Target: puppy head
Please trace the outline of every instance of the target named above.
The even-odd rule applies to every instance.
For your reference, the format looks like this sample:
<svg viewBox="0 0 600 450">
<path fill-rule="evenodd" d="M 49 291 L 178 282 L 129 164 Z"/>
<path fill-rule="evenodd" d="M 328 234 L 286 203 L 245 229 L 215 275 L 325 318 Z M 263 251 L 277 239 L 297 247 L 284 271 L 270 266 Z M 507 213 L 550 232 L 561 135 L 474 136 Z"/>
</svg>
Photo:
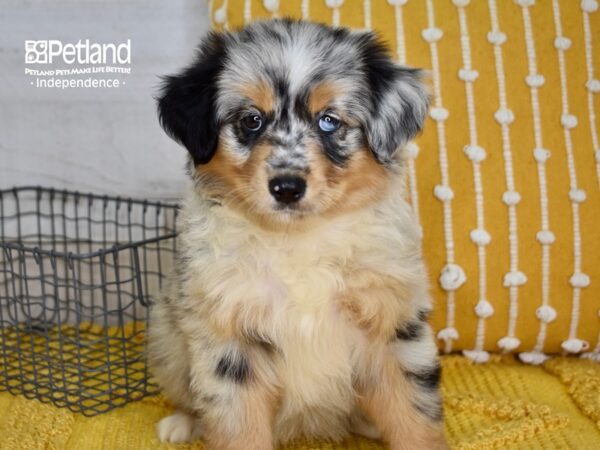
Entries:
<svg viewBox="0 0 600 450">
<path fill-rule="evenodd" d="M 211 197 L 246 214 L 261 223 L 288 224 L 312 217 L 326 217 L 361 208 L 384 196 L 398 160 L 397 152 L 421 130 L 426 114 L 429 99 L 418 70 L 399 67 L 392 62 L 383 44 L 371 33 L 357 33 L 307 22 L 275 20 L 254 23 L 235 33 L 211 33 L 202 43 L 194 63 L 177 75 L 166 78 L 158 103 L 160 120 L 165 130 L 189 151 L 200 186 Z"/>
</svg>

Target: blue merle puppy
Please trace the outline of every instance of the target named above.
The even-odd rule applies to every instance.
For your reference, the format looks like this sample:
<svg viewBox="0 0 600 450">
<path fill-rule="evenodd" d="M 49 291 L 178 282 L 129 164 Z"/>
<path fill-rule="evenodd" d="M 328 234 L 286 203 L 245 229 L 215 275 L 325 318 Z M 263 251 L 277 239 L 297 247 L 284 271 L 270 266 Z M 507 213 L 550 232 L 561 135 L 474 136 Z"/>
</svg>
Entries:
<svg viewBox="0 0 600 450">
<path fill-rule="evenodd" d="M 405 199 L 403 148 L 422 128 L 429 104 L 420 71 L 395 65 L 376 35 L 300 21 L 276 20 L 254 23 L 236 32 L 210 33 L 203 41 L 193 64 L 165 81 L 157 106 L 164 130 L 189 151 L 189 170 L 194 183 L 185 199 L 180 220 L 180 253 L 168 289 L 153 308 L 149 333 L 149 356 L 154 375 L 178 411 L 158 423 L 158 435 L 162 442 L 181 442 L 202 438 L 210 450 L 268 450 L 297 437 L 341 440 L 351 432 L 387 442 L 392 449 L 445 449 L 439 388 L 440 367 L 432 333 L 426 319 L 431 307 L 426 271 L 422 259 L 418 226 Z"/>
</svg>

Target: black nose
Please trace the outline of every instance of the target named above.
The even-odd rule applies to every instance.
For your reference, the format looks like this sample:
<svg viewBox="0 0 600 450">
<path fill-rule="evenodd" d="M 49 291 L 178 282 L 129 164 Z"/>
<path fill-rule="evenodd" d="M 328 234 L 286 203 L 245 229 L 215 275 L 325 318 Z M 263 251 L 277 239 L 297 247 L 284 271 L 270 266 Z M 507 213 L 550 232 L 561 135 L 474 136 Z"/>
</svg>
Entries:
<svg viewBox="0 0 600 450">
<path fill-rule="evenodd" d="M 299 201 L 304 196 L 306 189 L 306 184 L 305 180 L 299 177 L 291 176 L 275 177 L 269 181 L 269 191 L 274 198 L 279 202 L 286 204 L 290 204 Z"/>
</svg>

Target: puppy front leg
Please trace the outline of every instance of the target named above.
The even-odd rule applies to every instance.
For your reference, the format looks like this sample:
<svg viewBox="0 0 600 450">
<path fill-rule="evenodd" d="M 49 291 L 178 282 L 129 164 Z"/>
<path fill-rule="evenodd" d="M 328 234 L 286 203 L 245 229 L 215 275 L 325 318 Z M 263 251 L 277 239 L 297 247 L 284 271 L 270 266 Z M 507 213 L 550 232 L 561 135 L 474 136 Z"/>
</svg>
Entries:
<svg viewBox="0 0 600 450">
<path fill-rule="evenodd" d="M 394 342 L 383 344 L 379 351 L 371 355 L 362 369 L 363 375 L 358 387 L 360 396 L 359 405 L 363 411 L 373 422 L 393 450 L 437 450 L 448 449 L 443 432 L 441 397 L 439 391 L 440 367 L 429 327 L 424 322 L 419 325 L 412 323 L 407 325 L 407 330 L 400 329 Z"/>
<path fill-rule="evenodd" d="M 198 405 L 203 436 L 208 450 L 269 450 L 274 448 L 272 426 L 278 399 L 272 372 L 262 350 L 234 344 L 218 347 L 210 360 L 200 362 L 195 374 L 203 374 L 192 379 L 192 386 L 199 385 L 199 391 L 204 393 Z"/>
</svg>

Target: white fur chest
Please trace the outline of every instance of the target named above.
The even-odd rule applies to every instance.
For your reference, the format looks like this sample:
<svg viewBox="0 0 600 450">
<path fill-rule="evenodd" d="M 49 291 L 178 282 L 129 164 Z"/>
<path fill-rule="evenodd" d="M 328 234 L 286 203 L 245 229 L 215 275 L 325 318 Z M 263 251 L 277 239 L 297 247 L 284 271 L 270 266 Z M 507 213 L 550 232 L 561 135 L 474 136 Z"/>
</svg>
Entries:
<svg viewBox="0 0 600 450">
<path fill-rule="evenodd" d="M 317 435 L 324 432 L 323 425 L 328 424 L 325 429 L 340 429 L 354 407 L 355 395 L 352 383 L 353 360 L 362 341 L 362 334 L 341 315 L 336 299 L 344 289 L 344 264 L 347 257 L 346 246 L 335 247 L 336 242 L 308 239 L 294 242 L 282 241 L 253 255 L 268 263 L 264 272 L 253 274 L 257 278 L 250 289 L 258 285 L 271 289 L 271 294 L 267 296 L 272 314 L 267 327 L 269 336 L 279 349 L 281 358 L 277 360 L 277 374 L 282 387 L 282 397 L 275 428 L 282 433 Z M 303 428 L 294 430 L 301 423 Z"/>
<path fill-rule="evenodd" d="M 193 271 L 194 285 L 198 286 L 199 293 L 212 302 L 211 313 L 229 327 L 233 321 L 235 329 L 262 336 L 272 342 L 278 348 L 281 358 L 276 361 L 278 377 L 284 392 L 278 418 L 284 430 L 288 427 L 282 423 L 302 415 L 311 414 L 315 420 L 306 422 L 307 432 L 315 434 L 319 427 L 318 422 L 326 416 L 331 420 L 336 416 L 340 420 L 351 411 L 354 404 L 354 392 L 352 388 L 352 375 L 353 359 L 362 340 L 362 334 L 344 318 L 338 309 L 336 299 L 344 289 L 344 272 L 353 252 L 352 233 L 344 227 L 296 236 L 267 234 L 235 220 L 224 211 L 225 216 L 190 217 L 182 237 L 182 247 L 191 263 L 188 270 Z M 190 224 L 190 220 L 203 222 Z"/>
<path fill-rule="evenodd" d="M 352 233 L 344 227 L 335 229 L 328 228 L 300 234 L 291 234 L 266 232 L 244 220 L 236 214 L 221 207 L 210 208 L 198 198 L 193 205 L 187 205 L 182 218 L 183 232 L 181 238 L 181 249 L 185 258 L 190 264 L 185 269 L 205 296 L 225 305 L 239 303 L 245 308 L 269 306 L 275 316 L 282 310 L 289 314 L 299 315 L 303 313 L 320 315 L 331 306 L 331 299 L 344 288 L 343 273 L 347 262 L 352 256 Z"/>
<path fill-rule="evenodd" d="M 344 291 L 349 273 L 354 267 L 367 268 L 384 273 L 409 273 L 420 266 L 412 256 L 418 252 L 405 243 L 414 241 L 411 217 L 403 214 L 403 205 L 393 204 L 379 216 L 386 220 L 377 221 L 377 213 L 369 212 L 330 222 L 321 228 L 308 232 L 292 234 L 266 232 L 226 208 L 218 206 L 212 208 L 199 198 L 191 198 L 182 215 L 181 248 L 187 261 L 186 268 L 190 301 L 209 304 L 203 316 L 221 328 L 230 330 L 232 337 L 237 333 L 260 336 L 277 346 L 276 373 L 283 392 L 276 427 L 289 432 L 312 435 L 327 434 L 326 429 L 341 429 L 355 405 L 355 394 L 352 384 L 353 367 L 366 349 L 366 337 L 340 312 L 337 299 Z M 302 424 L 303 430 L 293 430 L 292 424 Z"/>
</svg>

